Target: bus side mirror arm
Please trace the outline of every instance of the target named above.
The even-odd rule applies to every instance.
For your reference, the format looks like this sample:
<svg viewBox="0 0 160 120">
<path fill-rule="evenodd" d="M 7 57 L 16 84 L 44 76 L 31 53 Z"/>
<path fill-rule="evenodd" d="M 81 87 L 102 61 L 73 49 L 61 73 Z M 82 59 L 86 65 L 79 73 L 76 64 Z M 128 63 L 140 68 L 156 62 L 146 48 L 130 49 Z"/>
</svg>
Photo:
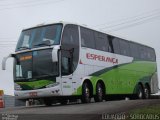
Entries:
<svg viewBox="0 0 160 120">
<path fill-rule="evenodd" d="M 52 51 L 52 62 L 57 62 L 58 60 L 58 52 L 60 49 L 60 47 L 58 46 L 56 47 L 54 47 Z"/>
<path fill-rule="evenodd" d="M 14 59 L 15 55 L 16 54 L 9 54 L 8 56 L 3 58 L 2 63 L 2 70 L 6 70 L 6 62 L 8 58 L 13 57 Z"/>
</svg>

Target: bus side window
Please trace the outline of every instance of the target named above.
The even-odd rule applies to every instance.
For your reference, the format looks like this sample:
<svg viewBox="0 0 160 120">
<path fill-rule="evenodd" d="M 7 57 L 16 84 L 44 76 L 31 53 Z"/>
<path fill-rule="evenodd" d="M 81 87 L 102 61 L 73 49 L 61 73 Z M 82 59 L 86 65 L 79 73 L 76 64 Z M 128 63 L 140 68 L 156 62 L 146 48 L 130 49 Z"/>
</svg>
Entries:
<svg viewBox="0 0 160 120">
<path fill-rule="evenodd" d="M 147 58 L 147 52 L 145 48 L 146 47 L 141 45 L 139 46 L 140 58 L 142 60 L 146 60 Z"/>
<path fill-rule="evenodd" d="M 63 75 L 67 75 L 71 73 L 71 71 L 72 71 L 70 66 L 71 60 L 69 57 L 62 57 L 62 73 Z"/>
<path fill-rule="evenodd" d="M 113 47 L 114 51 L 114 53 L 119 54 L 120 54 L 120 49 L 119 42 L 119 38 L 114 37 L 112 40 Z"/>
<path fill-rule="evenodd" d="M 81 43 L 82 47 L 92 48 L 95 49 L 95 43 L 94 34 L 93 30 L 88 29 L 83 27 L 80 28 L 81 34 Z"/>
<path fill-rule="evenodd" d="M 64 44 L 67 45 L 78 45 L 79 44 L 78 33 L 78 27 L 73 25 L 66 25 L 65 28 L 62 41 L 63 46 Z"/>
<path fill-rule="evenodd" d="M 131 56 L 138 59 L 140 57 L 139 53 L 138 48 L 139 45 L 135 43 L 131 42 L 130 43 Z"/>
<path fill-rule="evenodd" d="M 109 44 L 108 49 L 109 52 L 114 53 L 113 45 L 112 41 L 114 37 L 110 36 L 108 36 L 108 40 Z"/>
<path fill-rule="evenodd" d="M 61 58 L 62 64 L 61 69 L 62 67 L 62 75 L 72 74 L 73 72 L 76 68 L 78 64 L 79 56 L 79 37 L 78 26 L 76 25 L 69 24 L 65 26 L 62 39 L 62 48 L 61 46 L 62 50 L 62 53 Z M 66 67 L 68 66 L 69 68 Z"/>
<path fill-rule="evenodd" d="M 148 60 L 152 61 L 156 61 L 156 58 L 154 49 L 150 48 L 147 48 L 148 57 L 147 55 L 148 59 Z"/>
<path fill-rule="evenodd" d="M 147 51 L 146 56 L 146 60 L 151 61 L 156 61 L 155 53 L 153 48 L 147 47 L 146 48 L 146 53 Z"/>
<path fill-rule="evenodd" d="M 95 31 L 94 33 L 96 45 L 96 49 L 99 50 L 105 51 L 108 52 L 108 45 L 109 47 L 108 39 L 107 35 L 102 33 L 98 32 Z"/>
<path fill-rule="evenodd" d="M 156 61 L 156 54 L 154 49 L 152 49 L 151 52 L 152 59 L 150 60 L 155 61 Z"/>
<path fill-rule="evenodd" d="M 129 42 L 121 39 L 119 42 L 120 42 L 120 47 L 121 55 L 130 56 L 130 49 Z"/>
</svg>

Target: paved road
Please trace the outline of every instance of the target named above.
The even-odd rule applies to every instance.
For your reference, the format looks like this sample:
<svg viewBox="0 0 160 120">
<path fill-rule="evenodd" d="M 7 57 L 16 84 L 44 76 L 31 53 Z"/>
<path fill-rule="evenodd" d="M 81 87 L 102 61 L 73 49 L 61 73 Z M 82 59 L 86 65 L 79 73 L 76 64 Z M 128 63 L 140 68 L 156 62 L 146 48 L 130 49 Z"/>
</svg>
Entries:
<svg viewBox="0 0 160 120">
<path fill-rule="evenodd" d="M 8 116 L 5 114 L 14 115 L 18 115 L 18 120 L 57 120 L 61 119 L 62 120 L 66 119 L 71 120 L 82 120 L 80 119 L 87 120 L 98 120 L 102 119 L 102 114 L 110 114 L 121 113 L 126 112 L 133 109 L 142 107 L 156 104 L 160 104 L 160 99 L 151 99 L 149 100 L 129 100 L 109 101 L 97 103 L 83 104 L 78 104 L 60 105 L 61 104 L 54 105 L 50 107 L 43 106 L 25 107 L 11 108 L 1 109 L 0 112 L 1 116 L 3 114 L 3 117 L 4 117 Z M 2 117 L 0 117 L 0 118 L 1 119 Z"/>
</svg>

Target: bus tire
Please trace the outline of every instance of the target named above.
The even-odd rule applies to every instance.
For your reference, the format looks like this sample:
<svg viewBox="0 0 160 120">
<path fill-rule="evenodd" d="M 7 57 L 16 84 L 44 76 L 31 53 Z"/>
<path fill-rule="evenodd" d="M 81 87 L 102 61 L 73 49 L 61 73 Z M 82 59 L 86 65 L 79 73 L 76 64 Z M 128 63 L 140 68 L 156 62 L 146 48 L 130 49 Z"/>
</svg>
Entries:
<svg viewBox="0 0 160 120">
<path fill-rule="evenodd" d="M 82 85 L 82 100 L 81 98 L 82 102 L 83 103 L 90 103 L 91 99 L 91 92 L 89 86 L 87 82 L 83 82 L 85 83 Z"/>
<path fill-rule="evenodd" d="M 148 86 L 146 85 L 145 84 L 144 93 L 144 99 L 149 99 L 150 97 L 150 90 Z"/>
<path fill-rule="evenodd" d="M 104 96 L 102 84 L 98 82 L 96 86 L 96 94 L 94 98 L 95 102 L 102 102 L 103 100 L 103 96 Z"/>
<path fill-rule="evenodd" d="M 137 95 L 138 100 L 139 99 L 143 99 L 144 97 L 144 91 L 142 85 L 139 84 L 138 86 Z"/>
<path fill-rule="evenodd" d="M 44 100 L 44 104 L 47 106 L 52 106 L 52 99 L 46 98 Z"/>
</svg>

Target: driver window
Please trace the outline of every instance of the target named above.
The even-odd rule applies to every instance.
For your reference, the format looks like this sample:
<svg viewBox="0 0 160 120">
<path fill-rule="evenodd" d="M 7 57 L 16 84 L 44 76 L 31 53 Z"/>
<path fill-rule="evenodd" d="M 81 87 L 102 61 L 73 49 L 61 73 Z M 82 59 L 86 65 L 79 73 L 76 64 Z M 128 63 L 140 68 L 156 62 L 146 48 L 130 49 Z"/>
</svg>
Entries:
<svg viewBox="0 0 160 120">
<path fill-rule="evenodd" d="M 69 68 L 70 59 L 66 57 L 62 57 L 62 74 L 65 75 L 71 74 L 70 73 L 70 66 Z"/>
<path fill-rule="evenodd" d="M 65 26 L 62 38 L 62 52 L 61 56 L 62 66 L 61 65 L 62 71 L 62 75 L 68 75 L 73 73 L 76 68 L 77 64 L 78 64 L 79 56 L 79 40 L 78 27 L 77 25 L 73 25 L 69 24 Z"/>
</svg>

